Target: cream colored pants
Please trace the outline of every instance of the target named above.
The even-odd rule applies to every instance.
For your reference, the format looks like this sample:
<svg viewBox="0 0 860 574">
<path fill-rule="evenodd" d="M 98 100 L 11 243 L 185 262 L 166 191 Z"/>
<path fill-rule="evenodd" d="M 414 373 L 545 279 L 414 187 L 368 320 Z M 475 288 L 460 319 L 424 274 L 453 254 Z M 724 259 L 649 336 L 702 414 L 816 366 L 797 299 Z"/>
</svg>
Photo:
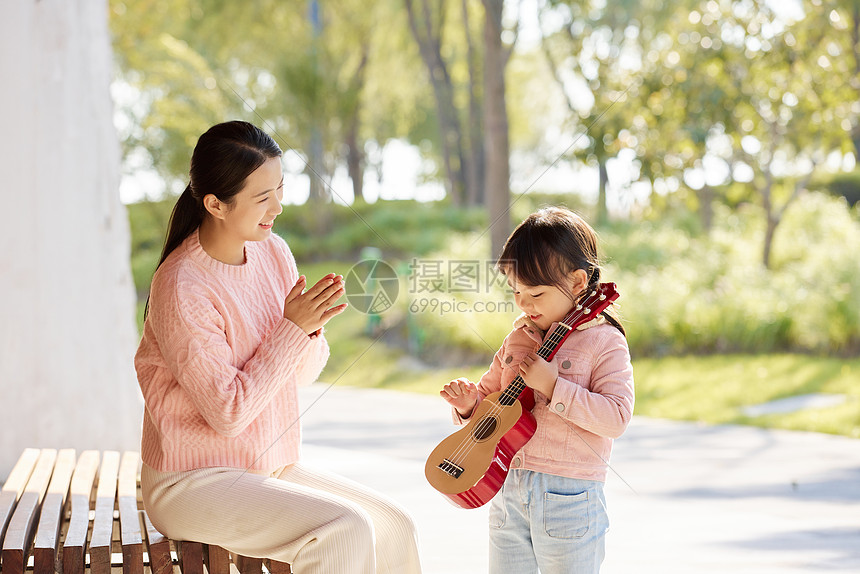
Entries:
<svg viewBox="0 0 860 574">
<path fill-rule="evenodd" d="M 251 557 L 268 558 L 290 563 L 295 574 L 420 574 L 416 531 L 410 516 L 395 503 L 375 491 L 342 477 L 297 463 L 278 469 L 267 475 L 230 468 L 210 468 L 179 472 L 160 472 L 143 464 L 141 484 L 145 508 L 154 526 L 169 538 L 218 545 L 231 552 Z"/>
</svg>

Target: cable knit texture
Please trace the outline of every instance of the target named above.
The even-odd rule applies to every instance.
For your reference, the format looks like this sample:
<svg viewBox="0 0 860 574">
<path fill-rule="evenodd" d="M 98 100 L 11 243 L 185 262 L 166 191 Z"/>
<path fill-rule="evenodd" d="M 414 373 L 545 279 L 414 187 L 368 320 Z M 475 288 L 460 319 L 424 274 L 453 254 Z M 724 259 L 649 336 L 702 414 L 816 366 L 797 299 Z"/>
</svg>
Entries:
<svg viewBox="0 0 860 574">
<path fill-rule="evenodd" d="M 559 372 L 552 398 L 536 391 L 533 413 L 537 421 L 537 432 L 512 460 L 512 467 L 580 479 L 605 481 L 613 440 L 623 433 L 632 417 L 634 402 L 633 373 L 626 339 L 620 331 L 604 321 L 602 317 L 578 327 L 565 340 L 553 360 L 557 362 Z M 514 327 L 495 356 L 492 364 L 477 384 L 481 398 L 506 388 L 519 372 L 519 365 L 527 354 L 538 349 L 545 334 L 527 317 L 522 317 L 514 323 Z M 454 420 L 459 424 L 467 422 L 452 408 Z M 547 332 L 552 332 L 556 326 L 555 322 Z"/>
<path fill-rule="evenodd" d="M 180 471 L 217 466 L 269 471 L 300 459 L 300 427 L 296 385 L 312 383 L 318 377 L 328 357 L 329 349 L 322 334 L 312 337 L 282 315 L 285 297 L 299 278 L 294 259 L 283 239 L 274 234 L 265 241 L 245 243 L 245 264 L 227 265 L 212 258 L 202 249 L 196 231 L 166 258 L 153 277 L 150 295 L 149 312 L 134 363 L 145 402 L 141 452 L 143 462 L 159 471 Z"/>
</svg>

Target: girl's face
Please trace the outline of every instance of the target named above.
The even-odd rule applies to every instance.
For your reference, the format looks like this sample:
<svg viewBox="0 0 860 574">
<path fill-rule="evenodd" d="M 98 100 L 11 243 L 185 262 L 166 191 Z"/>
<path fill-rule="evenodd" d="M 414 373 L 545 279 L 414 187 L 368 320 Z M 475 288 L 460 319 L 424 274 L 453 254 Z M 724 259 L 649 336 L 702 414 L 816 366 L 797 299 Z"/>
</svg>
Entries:
<svg viewBox="0 0 860 574">
<path fill-rule="evenodd" d="M 508 278 L 508 284 L 513 290 L 516 304 L 539 328 L 545 331 L 555 322 L 560 321 L 573 309 L 575 299 L 586 286 L 586 276 L 584 270 L 576 270 L 571 275 L 568 282 L 569 286 L 567 292 L 554 285 L 541 285 L 533 286 L 525 284 L 512 277 Z"/>
<path fill-rule="evenodd" d="M 244 186 L 240 192 L 235 195 L 232 204 L 224 211 L 223 231 L 240 241 L 263 241 L 270 235 L 274 220 L 283 210 L 281 203 L 283 196 L 283 178 L 280 157 L 269 158 L 269 159 L 246 178 Z"/>
</svg>

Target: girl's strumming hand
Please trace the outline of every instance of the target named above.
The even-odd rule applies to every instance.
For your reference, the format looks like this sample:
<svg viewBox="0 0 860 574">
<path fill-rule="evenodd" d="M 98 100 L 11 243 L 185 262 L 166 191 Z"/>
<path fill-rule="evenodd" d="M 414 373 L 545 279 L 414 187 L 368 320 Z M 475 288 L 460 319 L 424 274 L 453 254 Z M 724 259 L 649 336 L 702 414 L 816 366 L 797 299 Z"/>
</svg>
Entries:
<svg viewBox="0 0 860 574">
<path fill-rule="evenodd" d="M 331 273 L 321 279 L 305 292 L 306 278 L 303 274 L 288 294 L 285 300 L 283 316 L 294 323 L 310 335 L 316 332 L 333 317 L 341 312 L 346 308 L 347 304 L 332 306 L 345 293 L 343 278 L 342 276 Z"/>
<path fill-rule="evenodd" d="M 464 378 L 459 378 L 446 384 L 440 392 L 441 397 L 458 411 L 461 417 L 466 418 L 470 417 L 480 397 L 476 385 L 472 382 Z"/>
<path fill-rule="evenodd" d="M 525 356 L 520 365 L 520 373 L 528 386 L 542 393 L 547 397 L 552 396 L 558 375 L 558 366 L 555 359 L 549 362 L 539 356 L 534 351 Z"/>
</svg>

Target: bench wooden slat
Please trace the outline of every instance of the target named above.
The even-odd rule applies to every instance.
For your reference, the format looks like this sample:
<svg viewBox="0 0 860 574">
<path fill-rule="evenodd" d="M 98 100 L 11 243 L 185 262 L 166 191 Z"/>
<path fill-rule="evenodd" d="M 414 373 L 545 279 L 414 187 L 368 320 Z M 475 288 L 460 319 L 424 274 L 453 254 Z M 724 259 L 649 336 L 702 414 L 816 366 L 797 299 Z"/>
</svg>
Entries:
<svg viewBox="0 0 860 574">
<path fill-rule="evenodd" d="M 34 574 L 54 574 L 58 555 L 59 539 L 65 505 L 72 475 L 75 465 L 75 449 L 65 449 L 59 451 L 54 468 L 52 478 L 42 504 L 41 512 L 34 540 L 33 550 L 34 562 Z"/>
<path fill-rule="evenodd" d="M 146 512 L 140 511 L 146 534 L 147 550 L 151 574 L 173 574 L 173 563 L 169 539 L 159 532 L 152 524 Z"/>
<path fill-rule="evenodd" d="M 204 563 L 209 574 L 230 574 L 230 555 L 228 551 L 218 546 L 210 545 L 207 544 L 203 546 L 203 555 Z"/>
<path fill-rule="evenodd" d="M 234 555 L 234 563 L 241 574 L 262 574 L 262 566 L 263 560 L 259 558 L 256 558 L 239 555 Z"/>
<path fill-rule="evenodd" d="M 178 561 L 183 574 L 203 574 L 203 544 L 198 542 L 182 541 L 176 541 Z"/>
<path fill-rule="evenodd" d="M 102 462 L 99 474 L 95 508 L 95 514 L 90 541 L 90 562 L 91 574 L 111 574 L 111 549 L 113 529 L 114 512 L 120 456 L 119 452 L 113 451 L 104 451 L 102 458 Z"/>
<path fill-rule="evenodd" d="M 268 560 L 268 558 L 265 562 L 270 574 L 292 574 L 291 566 L 287 563 L 273 560 Z"/>
<path fill-rule="evenodd" d="M 0 549 L 2 549 L 8 523 L 26 486 L 38 460 L 40 451 L 34 448 L 29 448 L 24 450 L 9 475 L 0 492 Z"/>
<path fill-rule="evenodd" d="M 119 475 L 118 494 L 118 500 L 123 561 L 123 574 L 143 574 L 143 548 L 140 518 L 137 501 L 137 478 L 139 474 L 140 458 L 138 452 L 125 452 L 122 458 Z"/>
<path fill-rule="evenodd" d="M 24 574 L 28 559 L 29 549 L 35 529 L 40 508 L 49 484 L 57 454 L 56 449 L 42 449 L 35 467 L 24 491 L 9 522 L 3 543 L 2 558 L 3 574 Z"/>
<path fill-rule="evenodd" d="M 71 482 L 70 495 L 70 514 L 68 526 L 63 546 L 63 574 L 84 574 L 85 566 L 85 555 L 87 547 L 87 535 L 89 527 L 90 501 L 94 483 L 99 464 L 99 451 L 90 450 L 82 453 L 77 462 Z"/>
</svg>

